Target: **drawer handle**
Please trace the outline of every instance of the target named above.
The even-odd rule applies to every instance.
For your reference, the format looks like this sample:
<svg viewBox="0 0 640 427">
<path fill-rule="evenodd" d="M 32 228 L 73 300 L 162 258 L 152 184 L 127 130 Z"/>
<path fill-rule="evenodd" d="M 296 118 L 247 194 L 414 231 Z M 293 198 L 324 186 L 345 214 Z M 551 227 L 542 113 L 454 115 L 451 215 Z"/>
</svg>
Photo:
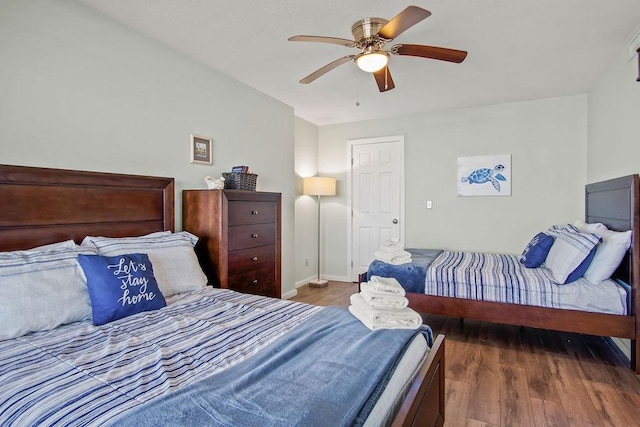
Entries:
<svg viewBox="0 0 640 427">
<path fill-rule="evenodd" d="M 257 255 L 256 257 L 255 255 L 252 259 L 252 261 L 257 261 L 258 259 Z"/>
<path fill-rule="evenodd" d="M 252 282 L 253 284 L 257 284 L 258 283 L 258 279 L 254 279 Z"/>
<path fill-rule="evenodd" d="M 250 237 L 254 238 L 258 238 L 258 234 L 256 233 L 255 233 Z"/>
<path fill-rule="evenodd" d="M 256 210 L 254 210 L 250 213 L 253 215 L 257 215 L 258 213 L 258 211 Z"/>
</svg>

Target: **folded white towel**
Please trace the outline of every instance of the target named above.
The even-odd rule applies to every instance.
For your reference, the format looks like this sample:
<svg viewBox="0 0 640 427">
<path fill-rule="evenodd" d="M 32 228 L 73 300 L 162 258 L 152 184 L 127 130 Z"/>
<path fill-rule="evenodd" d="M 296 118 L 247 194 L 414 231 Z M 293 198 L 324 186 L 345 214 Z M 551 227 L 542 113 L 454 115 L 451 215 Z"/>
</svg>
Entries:
<svg viewBox="0 0 640 427">
<path fill-rule="evenodd" d="M 369 282 L 364 282 L 360 284 L 361 290 L 380 292 L 384 292 L 396 295 L 403 296 L 406 294 L 405 290 L 395 278 L 388 278 L 377 276 L 372 276 L 369 280 Z"/>
<path fill-rule="evenodd" d="M 412 262 L 410 253 L 406 251 L 402 250 L 391 252 L 379 251 L 374 252 L 375 258 L 386 263 L 395 265 L 399 265 Z"/>
<path fill-rule="evenodd" d="M 397 308 L 395 309 L 403 308 L 408 306 L 408 299 L 404 296 L 392 294 L 387 292 L 379 292 L 363 290 L 360 293 L 360 294 L 367 304 L 375 308 Z"/>
<path fill-rule="evenodd" d="M 382 242 L 381 247 L 385 247 L 397 249 L 404 249 L 404 247 L 402 243 L 401 244 L 399 240 L 391 239 L 390 240 L 386 240 Z"/>
<path fill-rule="evenodd" d="M 367 327 L 372 330 L 385 329 L 418 329 L 422 323 L 422 319 L 420 315 L 410 308 L 394 309 L 379 309 L 369 306 L 359 294 L 355 294 L 351 296 L 351 305 L 349 307 L 350 312 Z"/>
<path fill-rule="evenodd" d="M 384 245 L 379 248 L 379 251 L 389 253 L 405 253 L 404 249 L 390 246 L 384 246 Z"/>
</svg>

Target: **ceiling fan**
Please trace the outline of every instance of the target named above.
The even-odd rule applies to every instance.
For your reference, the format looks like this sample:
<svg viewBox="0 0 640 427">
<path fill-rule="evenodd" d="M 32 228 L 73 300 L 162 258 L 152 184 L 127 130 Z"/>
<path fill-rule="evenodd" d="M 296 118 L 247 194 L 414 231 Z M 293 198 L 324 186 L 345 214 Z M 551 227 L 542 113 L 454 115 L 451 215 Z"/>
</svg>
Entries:
<svg viewBox="0 0 640 427">
<path fill-rule="evenodd" d="M 467 56 L 467 51 L 431 46 L 412 44 L 396 44 L 386 51 L 383 46 L 411 27 L 430 16 L 431 12 L 416 6 L 409 6 L 389 21 L 382 18 L 365 18 L 353 24 L 352 29 L 354 40 L 332 37 L 301 35 L 290 37 L 289 41 L 319 42 L 343 45 L 347 47 L 353 47 L 361 50 L 360 54 L 344 56 L 324 66 L 299 81 L 304 84 L 310 83 L 326 73 L 347 62 L 354 60 L 358 67 L 367 72 L 372 72 L 381 93 L 395 88 L 387 65 L 391 54 L 396 55 L 412 56 L 440 60 L 457 63 L 461 63 Z"/>
</svg>

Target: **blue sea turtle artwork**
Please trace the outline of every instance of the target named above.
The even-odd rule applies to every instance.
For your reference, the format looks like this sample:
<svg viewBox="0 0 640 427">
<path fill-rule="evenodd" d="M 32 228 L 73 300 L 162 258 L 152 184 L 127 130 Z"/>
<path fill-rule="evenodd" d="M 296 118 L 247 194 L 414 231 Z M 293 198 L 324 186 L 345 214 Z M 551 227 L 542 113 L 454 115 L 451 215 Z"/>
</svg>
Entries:
<svg viewBox="0 0 640 427">
<path fill-rule="evenodd" d="M 506 179 L 500 172 L 504 171 L 504 166 L 501 164 L 497 164 L 493 169 L 489 168 L 482 168 L 472 171 L 468 177 L 462 177 L 461 180 L 463 182 L 468 182 L 471 184 L 482 184 L 490 182 L 499 193 L 501 189 L 499 181 L 506 181 Z"/>
</svg>

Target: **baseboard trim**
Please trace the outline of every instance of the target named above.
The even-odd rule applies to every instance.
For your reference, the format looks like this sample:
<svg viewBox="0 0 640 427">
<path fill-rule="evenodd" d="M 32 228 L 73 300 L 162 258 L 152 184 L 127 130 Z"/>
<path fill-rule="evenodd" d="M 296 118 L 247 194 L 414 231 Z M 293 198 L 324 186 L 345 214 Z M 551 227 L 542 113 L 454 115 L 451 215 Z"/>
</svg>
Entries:
<svg viewBox="0 0 640 427">
<path fill-rule="evenodd" d="M 293 290 L 286 293 L 282 294 L 281 299 L 289 299 L 294 297 L 297 296 L 298 292 L 296 289 Z M 296 287 L 298 287 L 297 285 Z"/>
<path fill-rule="evenodd" d="M 619 349 L 626 357 L 630 359 L 631 349 L 631 345 L 630 340 L 626 339 L 623 339 L 615 337 L 611 337 L 611 340 Z"/>
</svg>

